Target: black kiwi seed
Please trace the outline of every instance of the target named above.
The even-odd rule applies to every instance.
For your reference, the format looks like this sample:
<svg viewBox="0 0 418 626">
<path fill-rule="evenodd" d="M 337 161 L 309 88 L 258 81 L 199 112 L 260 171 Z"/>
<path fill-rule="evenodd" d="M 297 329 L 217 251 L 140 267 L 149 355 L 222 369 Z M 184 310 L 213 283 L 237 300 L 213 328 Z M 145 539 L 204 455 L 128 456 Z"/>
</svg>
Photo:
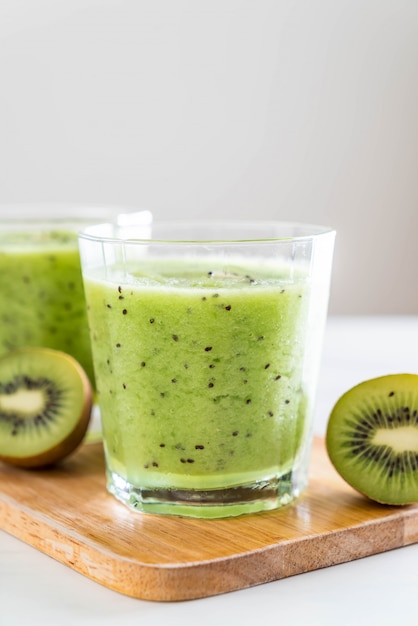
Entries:
<svg viewBox="0 0 418 626">
<path fill-rule="evenodd" d="M 327 425 L 326 446 L 331 461 L 338 472 L 353 488 L 380 503 L 395 505 L 403 505 L 418 502 L 418 374 L 393 374 L 365 381 L 348 390 L 337 402 L 332 411 Z"/>
</svg>

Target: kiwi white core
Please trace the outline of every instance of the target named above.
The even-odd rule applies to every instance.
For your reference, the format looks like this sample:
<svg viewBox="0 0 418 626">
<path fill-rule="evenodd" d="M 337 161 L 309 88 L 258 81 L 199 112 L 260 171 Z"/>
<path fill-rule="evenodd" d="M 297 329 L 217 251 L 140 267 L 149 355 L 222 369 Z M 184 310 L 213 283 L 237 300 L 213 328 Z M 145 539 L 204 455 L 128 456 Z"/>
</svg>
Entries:
<svg viewBox="0 0 418 626">
<path fill-rule="evenodd" d="M 401 453 L 405 451 L 411 451 L 418 452 L 418 431 L 416 427 L 412 426 L 400 426 L 394 429 L 377 429 L 372 439 L 372 444 L 379 446 L 387 446 L 392 448 L 394 452 Z"/>
<path fill-rule="evenodd" d="M 45 404 L 45 396 L 42 390 L 19 390 L 11 395 L 0 395 L 0 408 L 3 410 L 21 415 L 22 417 L 35 415 L 43 411 Z"/>
</svg>

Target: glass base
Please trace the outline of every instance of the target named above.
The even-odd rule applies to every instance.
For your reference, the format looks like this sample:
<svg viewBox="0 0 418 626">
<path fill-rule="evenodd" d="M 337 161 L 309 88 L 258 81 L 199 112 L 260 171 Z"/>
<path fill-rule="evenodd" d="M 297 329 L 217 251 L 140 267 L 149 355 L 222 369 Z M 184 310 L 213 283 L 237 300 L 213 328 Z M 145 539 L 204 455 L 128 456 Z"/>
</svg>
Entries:
<svg viewBox="0 0 418 626">
<path fill-rule="evenodd" d="M 250 513 L 272 510 L 288 505 L 297 498 L 305 488 L 306 484 L 301 485 L 300 476 L 296 485 L 292 472 L 278 477 L 277 476 L 252 483 L 223 489 L 203 490 L 170 489 L 156 488 L 139 488 L 129 483 L 117 474 L 109 471 L 107 477 L 107 490 L 120 501 L 132 509 L 141 512 L 211 519 L 237 516 Z"/>
</svg>

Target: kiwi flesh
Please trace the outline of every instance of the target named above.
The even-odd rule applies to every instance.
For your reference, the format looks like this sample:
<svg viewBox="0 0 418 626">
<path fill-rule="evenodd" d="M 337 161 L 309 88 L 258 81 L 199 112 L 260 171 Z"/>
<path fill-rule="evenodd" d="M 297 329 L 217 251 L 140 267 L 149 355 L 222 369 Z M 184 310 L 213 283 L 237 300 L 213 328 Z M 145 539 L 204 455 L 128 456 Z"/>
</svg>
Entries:
<svg viewBox="0 0 418 626">
<path fill-rule="evenodd" d="M 326 436 L 326 447 L 330 460 L 343 479 L 355 489 L 374 501 L 391 505 L 405 505 L 418 502 L 418 374 L 391 374 L 364 381 L 348 390 L 337 402 L 331 412 L 328 422 Z"/>
<path fill-rule="evenodd" d="M 13 350 L 0 359 L 0 460 L 11 465 L 29 468 L 39 468 L 54 465 L 74 451 L 81 442 L 87 430 L 91 416 L 93 395 L 91 384 L 84 370 L 72 356 L 60 351 L 46 348 L 29 347 Z"/>
</svg>

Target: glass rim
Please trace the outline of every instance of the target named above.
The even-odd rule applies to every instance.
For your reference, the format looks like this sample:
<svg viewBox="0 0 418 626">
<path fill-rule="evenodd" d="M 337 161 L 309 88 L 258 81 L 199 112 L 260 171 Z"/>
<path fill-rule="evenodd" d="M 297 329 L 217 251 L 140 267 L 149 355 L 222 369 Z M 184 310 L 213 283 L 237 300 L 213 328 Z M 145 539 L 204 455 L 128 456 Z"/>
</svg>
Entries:
<svg viewBox="0 0 418 626">
<path fill-rule="evenodd" d="M 140 216 L 143 221 L 151 222 L 152 216 L 150 210 L 127 205 L 103 203 L 75 202 L 38 202 L 26 203 L 0 203 L 0 225 L 12 226 L 20 224 L 22 228 L 29 226 L 35 226 L 51 224 L 79 224 L 83 226 L 100 224 L 106 221 L 116 220 L 120 216 Z M 41 214 L 36 214 L 36 211 L 41 211 Z"/>
<path fill-rule="evenodd" d="M 129 244 L 200 245 L 219 245 L 295 242 L 317 239 L 324 236 L 335 235 L 336 231 L 333 227 L 302 222 L 263 220 L 164 220 L 141 224 L 135 223 L 118 223 L 117 221 L 92 224 L 78 232 L 79 239 L 99 243 Z M 240 229 L 297 229 L 301 230 L 300 234 L 288 234 L 281 236 L 274 235 L 259 237 L 206 237 L 200 238 L 153 237 L 152 235 L 130 236 L 127 231 L 134 228 L 144 231 L 144 227 L 150 229 L 155 227 L 175 230 L 183 229 L 183 234 L 187 229 L 196 228 L 208 230 L 212 228 L 229 229 L 231 234 Z M 97 232 L 105 227 L 112 227 L 116 229 L 124 229 L 123 234 L 112 235 L 104 235 Z"/>
</svg>

